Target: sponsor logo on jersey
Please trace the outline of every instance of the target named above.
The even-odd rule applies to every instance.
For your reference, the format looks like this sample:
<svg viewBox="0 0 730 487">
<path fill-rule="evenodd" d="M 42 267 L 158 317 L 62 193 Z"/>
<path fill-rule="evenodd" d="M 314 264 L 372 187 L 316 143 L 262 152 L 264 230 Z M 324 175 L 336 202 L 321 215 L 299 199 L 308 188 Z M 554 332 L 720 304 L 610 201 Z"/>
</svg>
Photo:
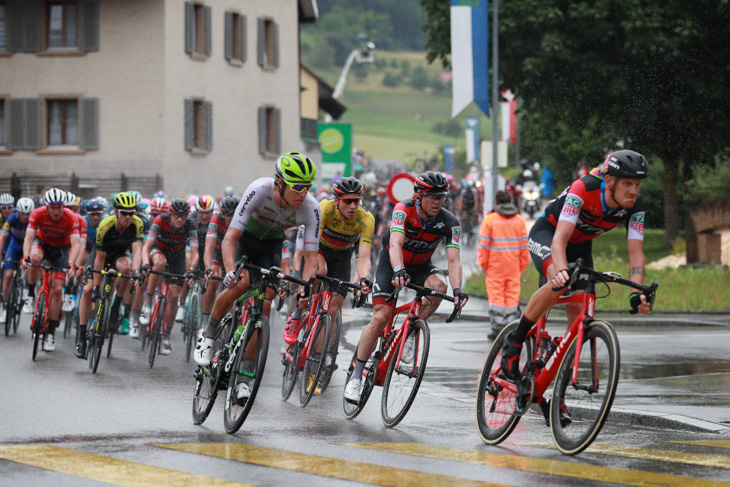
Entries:
<svg viewBox="0 0 730 487">
<path fill-rule="evenodd" d="M 457 243 L 457 245 L 460 241 L 461 228 L 459 227 L 453 227 L 452 231 L 453 237 L 453 241 Z"/>
<path fill-rule="evenodd" d="M 551 255 L 550 247 L 544 246 L 533 240 L 529 238 L 528 245 L 528 249 L 530 253 L 534 254 L 540 258 L 543 259 Z"/>
<path fill-rule="evenodd" d="M 239 212 L 239 216 L 243 216 L 246 208 L 248 204 L 249 204 L 256 193 L 256 191 L 251 191 L 247 196 L 247 197 Z"/>
<path fill-rule="evenodd" d="M 644 224 L 645 216 L 642 214 L 637 214 L 632 216 L 630 223 L 630 226 L 639 233 L 643 235 L 644 228 Z"/>
<path fill-rule="evenodd" d="M 392 218 L 391 225 L 402 226 L 404 223 L 406 216 L 404 212 L 400 211 L 394 211 L 392 215 Z"/>
<path fill-rule="evenodd" d="M 572 216 L 578 214 L 582 205 L 583 201 L 575 195 L 570 194 L 566 196 L 565 202 L 562 209 L 562 214 L 566 216 Z"/>
<path fill-rule="evenodd" d="M 443 228 L 445 226 L 445 222 L 440 222 L 436 224 L 435 223 L 434 228 L 439 229 Z"/>
</svg>

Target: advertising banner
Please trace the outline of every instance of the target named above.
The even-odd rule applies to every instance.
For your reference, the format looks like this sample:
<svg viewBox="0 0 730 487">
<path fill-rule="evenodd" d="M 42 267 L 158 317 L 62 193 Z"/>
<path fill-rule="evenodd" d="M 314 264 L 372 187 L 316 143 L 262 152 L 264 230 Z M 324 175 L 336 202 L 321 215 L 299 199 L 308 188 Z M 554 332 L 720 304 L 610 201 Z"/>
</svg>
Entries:
<svg viewBox="0 0 730 487">
<path fill-rule="evenodd" d="M 322 154 L 322 161 L 321 176 L 324 181 L 328 182 L 338 173 L 344 177 L 351 176 L 352 167 L 352 124 L 348 123 L 318 123 L 318 141 L 320 145 Z"/>
</svg>

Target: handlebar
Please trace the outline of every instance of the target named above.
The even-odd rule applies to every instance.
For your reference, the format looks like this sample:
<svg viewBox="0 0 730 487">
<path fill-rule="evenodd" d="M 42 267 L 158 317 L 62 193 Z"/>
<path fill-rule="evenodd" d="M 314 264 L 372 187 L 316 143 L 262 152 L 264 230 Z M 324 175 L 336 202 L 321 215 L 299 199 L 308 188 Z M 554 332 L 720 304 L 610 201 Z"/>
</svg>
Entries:
<svg viewBox="0 0 730 487">
<path fill-rule="evenodd" d="M 357 284 L 347 281 L 340 280 L 329 276 L 316 274 L 316 278 L 331 285 L 335 288 L 340 288 L 335 290 L 341 294 L 345 294 L 339 291 L 343 288 L 349 288 L 356 292 L 361 290 L 361 285 Z M 367 299 L 367 295 L 361 294 L 356 303 L 355 307 L 362 307 Z"/>
<path fill-rule="evenodd" d="M 136 279 L 141 283 L 143 279 L 141 275 L 137 278 L 131 275 L 126 275 L 122 274 L 115 269 L 103 270 L 99 270 L 89 267 L 84 271 L 89 278 L 92 273 L 100 274 L 103 276 L 109 276 L 113 278 L 117 278 L 118 277 L 131 280 Z M 131 294 L 135 294 L 135 287 L 134 284 L 130 290 Z"/>
<path fill-rule="evenodd" d="M 433 288 L 420 286 L 410 282 L 404 286 L 417 292 L 416 298 L 428 296 L 434 296 L 453 303 L 455 302 L 455 298 L 446 294 L 435 291 Z M 451 314 L 446 320 L 446 323 L 451 323 L 460 316 L 461 310 L 461 306 L 454 306 L 454 309 Z M 399 294 L 402 288 L 400 287 L 396 287 L 390 297 L 386 299 L 385 303 L 396 302 Z"/>
<path fill-rule="evenodd" d="M 71 268 L 67 267 L 54 267 L 49 265 L 43 264 L 35 264 L 28 262 L 27 261 L 26 266 L 27 266 L 40 268 L 50 272 L 51 271 L 65 272 L 69 270 Z"/>
</svg>

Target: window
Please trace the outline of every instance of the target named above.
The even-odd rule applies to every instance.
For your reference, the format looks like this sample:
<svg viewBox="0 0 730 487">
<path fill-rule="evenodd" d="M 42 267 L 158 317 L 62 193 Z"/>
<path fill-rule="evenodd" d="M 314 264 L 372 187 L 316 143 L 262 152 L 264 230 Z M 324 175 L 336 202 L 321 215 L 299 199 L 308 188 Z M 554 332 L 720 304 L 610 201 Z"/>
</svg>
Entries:
<svg viewBox="0 0 730 487">
<path fill-rule="evenodd" d="M 259 151 L 262 155 L 275 157 L 279 154 L 281 142 L 281 117 L 280 110 L 272 106 L 264 106 L 259 108 Z"/>
<path fill-rule="evenodd" d="M 40 98 L 6 98 L 5 108 L 7 127 L 7 149 L 13 150 L 41 151 L 41 153 L 76 153 L 80 151 L 99 150 L 99 98 L 81 98 L 76 95 L 53 95 Z"/>
<path fill-rule="evenodd" d="M 0 98 L 0 148 L 3 148 L 6 144 L 5 128 L 6 124 L 5 122 L 6 118 L 5 113 L 5 100 Z"/>
<path fill-rule="evenodd" d="M 263 18 L 258 18 L 258 64 L 265 68 L 272 69 L 279 66 L 279 45 L 278 24 L 271 19 Z"/>
<path fill-rule="evenodd" d="M 79 144 L 79 129 L 78 100 L 59 100 L 47 99 L 47 144 L 49 149 L 68 147 L 78 148 Z"/>
<path fill-rule="evenodd" d="M 197 154 L 204 154 L 212 151 L 212 102 L 207 102 L 202 99 L 189 99 L 185 101 L 185 149 Z"/>
<path fill-rule="evenodd" d="M 211 7 L 197 3 L 189 2 L 185 2 L 185 19 L 186 25 L 185 48 L 187 53 L 198 59 L 203 59 L 209 57 L 211 53 Z"/>
<path fill-rule="evenodd" d="M 78 31 L 79 27 L 78 22 L 78 7 L 76 2 L 57 2 L 46 2 L 46 41 L 48 50 L 78 50 Z"/>
<path fill-rule="evenodd" d="M 0 2 L 0 51 L 7 50 L 7 28 L 6 30 L 7 22 L 7 14 L 5 2 Z"/>
<path fill-rule="evenodd" d="M 241 66 L 246 60 L 246 16 L 240 14 L 235 12 L 226 12 L 225 17 L 225 58 L 232 64 Z"/>
</svg>

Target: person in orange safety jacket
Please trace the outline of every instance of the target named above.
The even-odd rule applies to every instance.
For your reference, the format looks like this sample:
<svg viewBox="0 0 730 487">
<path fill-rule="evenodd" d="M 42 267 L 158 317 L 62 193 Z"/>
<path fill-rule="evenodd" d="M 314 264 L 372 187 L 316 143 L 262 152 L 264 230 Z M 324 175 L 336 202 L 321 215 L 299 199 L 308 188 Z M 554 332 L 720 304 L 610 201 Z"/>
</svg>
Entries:
<svg viewBox="0 0 730 487">
<path fill-rule="evenodd" d="M 508 192 L 499 190 L 496 194 L 494 210 L 482 220 L 478 250 L 477 263 L 486 272 L 486 286 L 490 309 L 491 331 L 487 336 L 493 341 L 506 324 L 520 317 L 519 299 L 521 274 L 529 264 L 530 258 L 528 250 L 528 235 L 524 218 L 520 215 Z"/>
</svg>

